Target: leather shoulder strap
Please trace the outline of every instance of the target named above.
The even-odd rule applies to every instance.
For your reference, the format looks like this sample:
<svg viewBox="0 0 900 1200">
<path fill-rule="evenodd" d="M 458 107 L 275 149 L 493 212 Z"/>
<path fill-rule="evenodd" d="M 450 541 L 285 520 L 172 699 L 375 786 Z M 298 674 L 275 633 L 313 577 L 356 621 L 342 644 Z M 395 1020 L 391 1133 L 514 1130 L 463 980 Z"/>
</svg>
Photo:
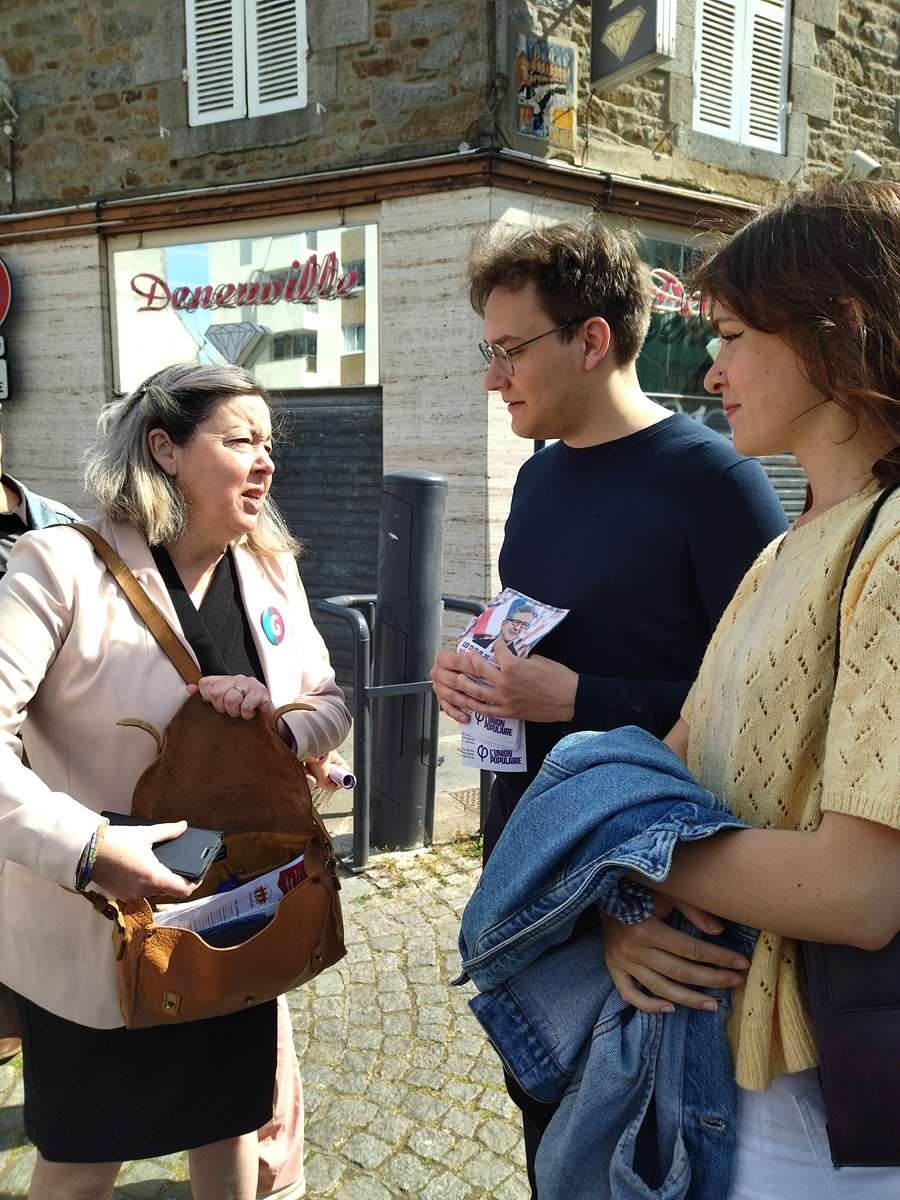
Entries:
<svg viewBox="0 0 900 1200">
<path fill-rule="evenodd" d="M 838 599 L 838 620 L 835 640 L 834 663 L 834 677 L 838 675 L 840 656 L 840 618 L 841 606 L 851 572 L 873 528 L 880 510 L 889 497 L 900 487 L 900 480 L 885 488 L 879 495 L 868 512 L 867 516 L 854 542 L 844 574 Z"/>
<path fill-rule="evenodd" d="M 186 683 L 195 684 L 201 679 L 198 667 L 172 629 L 167 620 L 147 594 L 132 572 L 105 539 L 90 526 L 76 522 L 71 527 L 83 535 L 92 545 L 95 551 L 110 571 L 124 595 L 166 654 Z"/>
</svg>

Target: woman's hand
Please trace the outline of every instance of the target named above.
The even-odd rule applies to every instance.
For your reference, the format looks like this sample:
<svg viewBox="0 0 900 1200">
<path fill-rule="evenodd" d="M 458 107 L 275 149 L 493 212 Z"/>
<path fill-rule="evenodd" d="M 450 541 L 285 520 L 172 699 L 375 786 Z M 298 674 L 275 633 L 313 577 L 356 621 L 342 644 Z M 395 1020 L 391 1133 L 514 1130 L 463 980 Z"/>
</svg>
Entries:
<svg viewBox="0 0 900 1200">
<path fill-rule="evenodd" d="M 621 999 L 647 1013 L 673 1012 L 676 1002 L 689 1008 L 716 1011 L 716 999 L 694 989 L 700 987 L 721 989 L 743 985 L 749 961 L 740 954 L 671 927 L 662 920 L 676 906 L 688 920 L 704 932 L 715 935 L 722 932 L 722 923 L 716 918 L 692 906 L 673 902 L 668 897 L 656 895 L 656 915 L 634 925 L 625 925 L 601 913 L 606 964 Z"/>
<path fill-rule="evenodd" d="M 161 895 L 178 899 L 187 899 L 198 885 L 191 884 L 161 864 L 152 851 L 153 844 L 171 840 L 184 832 L 188 825 L 185 821 L 143 826 L 108 825 L 103 835 L 95 860 L 91 880 L 111 896 L 126 901 Z"/>
<path fill-rule="evenodd" d="M 331 792 L 336 791 L 340 785 L 332 780 L 328 774 L 328 768 L 336 765 L 343 774 L 353 774 L 349 765 L 336 751 L 331 751 L 320 757 L 306 759 L 303 764 L 306 774 L 307 781 L 311 789 L 319 789 Z"/>
<path fill-rule="evenodd" d="M 209 675 L 201 678 L 198 685 L 188 684 L 188 694 L 199 692 L 204 701 L 211 704 L 216 711 L 234 718 L 252 719 L 259 711 L 269 724 L 273 723 L 274 711 L 269 692 L 257 678 L 240 675 Z"/>
</svg>

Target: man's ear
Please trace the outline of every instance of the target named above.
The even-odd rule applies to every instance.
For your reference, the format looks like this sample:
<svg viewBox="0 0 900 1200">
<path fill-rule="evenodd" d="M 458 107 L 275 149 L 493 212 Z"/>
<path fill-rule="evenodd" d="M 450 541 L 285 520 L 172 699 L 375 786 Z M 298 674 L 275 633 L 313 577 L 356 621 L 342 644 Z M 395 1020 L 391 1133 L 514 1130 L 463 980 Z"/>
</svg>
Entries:
<svg viewBox="0 0 900 1200">
<path fill-rule="evenodd" d="M 149 452 L 156 463 L 170 476 L 174 478 L 177 474 L 176 448 L 171 438 L 166 431 L 160 428 L 154 428 L 147 433 L 147 441 Z"/>
<path fill-rule="evenodd" d="M 603 317 L 593 316 L 586 320 L 582 326 L 579 336 L 584 340 L 584 365 L 586 370 L 595 369 L 607 356 L 611 352 L 612 337 L 609 324 Z"/>
</svg>

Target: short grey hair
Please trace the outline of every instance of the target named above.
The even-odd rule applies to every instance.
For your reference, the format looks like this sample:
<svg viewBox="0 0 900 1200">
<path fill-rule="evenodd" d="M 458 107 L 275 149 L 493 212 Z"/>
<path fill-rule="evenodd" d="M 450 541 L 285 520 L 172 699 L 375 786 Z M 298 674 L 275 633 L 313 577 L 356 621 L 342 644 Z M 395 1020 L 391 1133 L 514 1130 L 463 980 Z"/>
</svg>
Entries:
<svg viewBox="0 0 900 1200">
<path fill-rule="evenodd" d="M 228 365 L 178 363 L 155 373 L 129 394 L 111 399 L 100 411 L 95 442 L 86 454 L 85 489 L 95 498 L 102 512 L 112 520 L 125 522 L 141 530 L 150 545 L 167 545 L 183 534 L 187 526 L 187 507 L 178 483 L 163 470 L 150 453 L 147 434 L 156 427 L 165 431 L 176 445 L 185 446 L 219 401 L 234 395 L 257 395 L 271 408 L 270 396 L 247 371 Z M 299 552 L 300 547 L 272 500 L 267 495 L 254 532 L 244 539 L 248 549 L 261 556 Z"/>
</svg>

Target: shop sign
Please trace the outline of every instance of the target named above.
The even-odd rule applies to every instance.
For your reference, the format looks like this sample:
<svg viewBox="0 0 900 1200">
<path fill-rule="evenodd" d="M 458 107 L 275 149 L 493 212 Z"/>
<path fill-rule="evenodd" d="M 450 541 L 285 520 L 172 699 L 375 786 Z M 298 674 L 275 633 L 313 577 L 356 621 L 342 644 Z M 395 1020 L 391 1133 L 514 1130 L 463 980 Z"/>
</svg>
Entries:
<svg viewBox="0 0 900 1200">
<path fill-rule="evenodd" d="M 676 0 L 592 0 L 591 62 L 591 88 L 598 91 L 606 91 L 671 60 L 675 52 Z"/>
<path fill-rule="evenodd" d="M 302 304 L 347 297 L 353 293 L 359 281 L 359 273 L 355 270 L 340 273 L 336 252 L 328 252 L 319 266 L 316 254 L 310 255 L 303 264 L 294 258 L 285 279 L 264 279 L 239 283 L 226 282 L 218 284 L 204 283 L 198 286 L 171 286 L 158 275 L 147 272 L 131 277 L 131 289 L 146 302 L 137 308 L 138 312 L 161 311 L 169 307 L 191 311 L 199 309 L 236 308 L 285 302 Z"/>
<path fill-rule="evenodd" d="M 2 325 L 10 310 L 12 301 L 12 286 L 11 277 L 4 261 L 0 257 L 0 325 Z M 8 365 L 6 357 L 6 339 L 0 336 L 0 403 L 8 398 L 9 394 L 8 375 Z"/>
</svg>

